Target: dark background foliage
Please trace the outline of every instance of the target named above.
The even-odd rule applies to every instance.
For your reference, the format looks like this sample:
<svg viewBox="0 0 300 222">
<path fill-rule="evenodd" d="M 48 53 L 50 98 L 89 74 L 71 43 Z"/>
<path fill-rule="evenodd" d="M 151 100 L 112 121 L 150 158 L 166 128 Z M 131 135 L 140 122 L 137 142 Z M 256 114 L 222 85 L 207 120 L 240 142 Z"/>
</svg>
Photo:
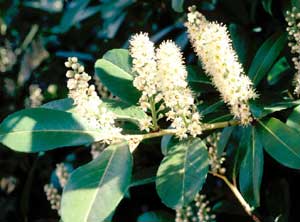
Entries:
<svg viewBox="0 0 300 222">
<path fill-rule="evenodd" d="M 66 97 L 66 83 L 64 62 L 68 56 L 77 56 L 84 64 L 88 73 L 93 74 L 94 62 L 111 48 L 128 48 L 128 40 L 132 34 L 142 31 L 149 32 L 153 41 L 158 43 L 166 39 L 173 39 L 183 50 L 188 63 L 196 64 L 197 60 L 188 41 L 183 23 L 186 14 L 173 11 L 171 1 L 143 0 L 104 0 L 100 1 L 60 0 L 31 1 L 23 0 L 0 0 L 0 24 L 8 28 L 0 34 L 0 47 L 9 47 L 14 54 L 16 61 L 4 72 L 0 72 L 0 121 L 9 114 L 24 107 L 24 102 L 29 95 L 29 85 L 38 84 L 43 91 L 45 102 Z M 71 163 L 74 168 L 91 160 L 88 146 L 50 151 L 45 154 L 30 154 L 16 153 L 0 144 L 0 179 L 9 176 L 16 178 L 15 188 L 10 193 L 5 189 L 0 189 L 0 222 L 8 222 L 31 221 L 35 222 L 58 221 L 58 215 L 52 211 L 42 188 L 50 179 L 56 164 L 62 162 Z M 258 47 L 274 32 L 285 30 L 284 12 L 291 7 L 290 1 L 278 0 L 197 0 L 184 2 L 184 11 L 190 5 L 195 4 L 211 20 L 222 22 L 228 26 L 232 37 L 234 46 L 245 68 L 249 66 Z M 265 154 L 265 167 L 261 191 L 261 207 L 256 211 L 267 221 L 272 221 L 281 214 L 279 221 L 299 221 L 299 170 L 286 169 Z M 146 211 L 161 211 L 173 217 L 175 213 L 163 205 L 156 193 L 154 183 L 146 185 L 134 187 L 116 210 L 114 221 L 137 222 L 137 217 Z M 209 177 L 204 188 L 217 214 L 217 221 L 250 221 L 228 189 L 218 180 Z M 161 158 L 159 139 L 157 143 L 145 144 L 134 154 L 135 164 L 134 172 L 138 173 L 141 168 L 144 174 L 154 175 Z M 288 73 L 277 87 L 282 86 L 292 76 Z M 56 92 L 48 92 L 49 84 L 57 87 Z M 68 4 L 74 4 L 74 9 L 68 9 Z M 232 160 L 229 156 L 226 164 L 230 165 Z M 258 88 L 265 91 L 263 82 Z M 285 52 L 289 56 L 289 50 L 286 46 Z M 214 94 L 215 100 L 219 96 Z M 29 39 L 28 45 L 25 39 Z"/>
</svg>

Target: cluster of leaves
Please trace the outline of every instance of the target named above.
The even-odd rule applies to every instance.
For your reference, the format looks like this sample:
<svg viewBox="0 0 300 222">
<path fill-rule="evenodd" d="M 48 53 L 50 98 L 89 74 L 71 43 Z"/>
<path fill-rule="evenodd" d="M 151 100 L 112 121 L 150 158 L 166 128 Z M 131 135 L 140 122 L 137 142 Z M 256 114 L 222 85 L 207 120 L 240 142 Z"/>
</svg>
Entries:
<svg viewBox="0 0 300 222">
<path fill-rule="evenodd" d="M 255 12 L 258 2 L 247 1 L 233 6 L 241 10 L 229 14 L 239 20 L 242 10 L 246 10 L 248 16 L 243 16 L 240 24 L 230 24 L 229 27 L 234 46 L 260 96 L 257 100 L 251 102 L 251 110 L 256 120 L 249 127 L 229 126 L 224 128 L 217 146 L 219 156 L 226 150 L 228 157 L 227 175 L 235 182 L 238 180 L 240 191 L 247 202 L 254 208 L 260 207 L 261 185 L 265 167 L 264 162 L 266 153 L 282 165 L 294 169 L 300 169 L 299 127 L 300 117 L 300 100 L 294 98 L 291 94 L 293 87 L 291 83 L 293 71 L 290 61 L 284 24 L 275 26 L 262 24 L 254 30 L 243 28 L 247 24 L 255 24 Z M 162 137 L 160 148 L 164 157 L 151 175 L 137 179 L 133 173 L 135 169 L 133 157 L 126 142 L 109 146 L 98 158 L 78 168 L 73 172 L 63 192 L 61 215 L 64 222 L 80 222 L 107 221 L 112 218 L 116 207 L 134 186 L 155 182 L 157 192 L 163 203 L 173 209 L 183 207 L 190 203 L 206 181 L 209 170 L 209 156 L 203 138 L 213 132 L 209 131 L 200 138 L 179 141 L 169 136 Z M 0 125 L 0 142 L 13 150 L 24 152 L 42 152 L 57 148 L 84 145 L 97 141 L 100 132 L 90 128 L 74 113 L 72 101 L 67 98 L 47 103 L 38 108 L 26 109 L 14 113 L 5 118 Z M 113 95 L 117 96 L 120 100 L 105 100 L 104 105 L 115 114 L 125 132 L 140 133 L 137 126 L 139 121 L 145 118 L 145 113 L 136 105 L 141 93 L 132 86 L 133 77 L 131 59 L 127 49 L 114 49 L 107 52 L 95 64 L 95 72 L 102 82 Z M 204 117 L 204 123 L 209 124 L 232 120 L 233 118 L 223 102 L 219 100 L 218 93 L 199 66 L 188 66 L 188 83 L 200 100 L 204 100 L 198 106 L 198 110 Z M 66 32 L 79 22 L 99 12 L 108 19 L 106 25 L 113 24 L 118 27 L 126 15 L 113 10 L 113 16 L 106 14 L 108 5 L 91 6 L 88 1 L 74 1 L 74 5 L 66 10 L 59 24 L 53 28 L 53 32 L 62 33 Z M 178 28 L 181 32 L 177 39 L 182 47 L 186 46 L 186 35 L 180 26 L 174 25 L 152 36 L 158 40 L 172 29 Z M 202 7 L 214 12 L 219 10 L 219 4 L 224 8 L 232 6 L 229 0 L 216 3 L 208 1 Z M 268 212 L 266 217 L 271 221 L 277 220 L 288 221 L 288 215 L 280 208 L 278 212 Z M 153 217 L 158 221 L 170 221 L 170 217 L 159 213 L 147 214 L 140 217 L 140 221 L 150 221 Z M 270 14 L 279 14 L 273 2 L 264 0 L 260 5 Z M 184 1 L 172 1 L 173 8 L 180 12 Z M 226 207 L 225 202 L 217 201 L 215 205 L 216 211 Z M 29 7 L 37 7 L 43 11 L 42 6 L 29 1 L 25 4 Z M 122 1 L 121 11 L 130 4 L 134 4 L 130 1 Z M 141 143 L 139 149 L 149 142 L 159 145 L 155 139 Z M 260 28 L 266 30 L 266 34 L 254 34 Z M 276 24 L 278 20 L 273 16 L 268 22 Z M 282 12 L 289 7 L 282 1 Z M 246 5 L 251 5 L 253 9 L 249 14 Z M 260 46 L 253 53 L 253 46 Z M 49 4 L 43 8 L 49 10 Z M 271 197 L 267 200 L 272 204 Z M 253 40 L 251 36 L 259 37 Z M 281 187 L 286 185 L 282 182 Z"/>
</svg>

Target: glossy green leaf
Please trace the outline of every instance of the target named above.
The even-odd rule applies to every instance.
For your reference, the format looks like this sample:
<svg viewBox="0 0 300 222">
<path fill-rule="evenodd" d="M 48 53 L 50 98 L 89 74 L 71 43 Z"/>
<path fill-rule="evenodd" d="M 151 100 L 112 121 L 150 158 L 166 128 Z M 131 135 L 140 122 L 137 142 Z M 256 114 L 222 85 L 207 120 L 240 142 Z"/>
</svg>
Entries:
<svg viewBox="0 0 300 222">
<path fill-rule="evenodd" d="M 285 72 L 290 69 L 290 66 L 286 58 L 287 57 L 282 57 L 276 62 L 268 74 L 267 79 L 269 84 L 272 85 L 276 84 L 280 79 L 284 73 Z"/>
<path fill-rule="evenodd" d="M 56 32 L 62 33 L 66 32 L 78 21 L 76 18 L 81 13 L 84 11 L 88 4 L 89 4 L 90 0 L 76 0 L 69 4 L 63 15 L 59 25 L 56 27 L 55 27 L 53 31 Z"/>
<path fill-rule="evenodd" d="M 289 98 L 278 98 L 279 96 L 278 94 L 274 94 L 270 92 L 266 92 L 265 95 L 263 95 L 259 98 L 253 101 L 250 101 L 250 109 L 255 118 L 261 118 L 266 116 L 271 113 L 283 110 L 300 104 L 300 100 L 293 100 Z"/>
<path fill-rule="evenodd" d="M 264 160 L 262 143 L 261 143 L 259 138 L 257 132 L 254 127 L 251 127 L 251 131 L 250 136 L 247 140 L 247 148 L 246 153 L 243 159 L 240 167 L 239 182 L 241 192 L 243 196 L 246 200 L 251 206 L 257 208 L 260 204 L 260 188 L 262 179 L 263 171 L 263 166 Z"/>
<path fill-rule="evenodd" d="M 74 103 L 72 99 L 68 98 L 64 98 L 66 99 L 62 99 L 51 101 L 42 105 L 41 107 L 44 108 L 58 110 L 68 112 L 73 112 L 75 107 L 73 104 Z"/>
<path fill-rule="evenodd" d="M 240 127 L 235 127 L 233 132 L 235 139 L 238 139 L 238 146 L 234 148 L 233 152 L 233 156 L 232 173 L 232 177 L 235 182 L 237 180 L 238 174 L 240 170 L 240 167 L 244 158 L 246 154 L 249 140 L 251 133 L 251 128 L 249 127 L 244 127 L 238 126 Z"/>
<path fill-rule="evenodd" d="M 100 140 L 104 136 L 105 132 L 102 132 L 97 129 L 90 128 L 74 114 L 56 110 L 41 108 L 35 108 L 31 109 L 25 109 L 8 116 L 0 125 L 0 142 L 14 150 L 25 152 L 35 152 L 44 151 L 60 147 L 81 145 Z"/>
<path fill-rule="evenodd" d="M 122 49 L 113 49 L 104 54 L 103 58 L 96 61 L 95 66 L 95 71 L 98 76 L 103 84 L 107 87 L 112 94 L 118 97 L 124 101 L 130 104 L 136 104 L 140 98 L 141 94 L 133 85 L 132 80 L 133 82 L 133 75 L 131 71 L 131 64 L 132 62 L 128 50 Z"/>
<path fill-rule="evenodd" d="M 195 196 L 201 189 L 206 179 L 207 173 L 208 173 L 209 159 L 205 144 L 200 139 L 196 138 L 196 139 L 182 141 L 174 146 L 170 150 L 162 161 L 157 172 L 156 189 L 163 203 L 174 209 L 186 205 L 193 200 Z"/>
<path fill-rule="evenodd" d="M 286 34 L 281 34 L 275 33 L 269 38 L 264 42 L 257 52 L 253 60 L 248 72 L 249 77 L 251 78 L 255 86 L 258 85 L 261 80 L 265 77 L 276 60 L 284 47 L 286 45 L 286 41 L 287 39 Z"/>
<path fill-rule="evenodd" d="M 220 157 L 223 153 L 229 140 L 233 130 L 234 130 L 234 127 L 227 127 L 225 128 L 224 128 L 222 132 L 219 141 L 218 139 L 217 148 L 217 155 Z"/>
<path fill-rule="evenodd" d="M 258 130 L 260 138 L 267 153 L 273 157 L 276 160 L 283 165 L 291 168 L 300 169 L 300 136 L 299 132 L 296 131 L 280 121 L 280 120 L 273 118 L 263 121 L 259 121 L 259 125 Z"/>
<path fill-rule="evenodd" d="M 198 92 L 206 93 L 208 92 L 212 92 L 216 91 L 209 78 L 199 66 L 196 66 L 190 65 L 188 66 L 187 67 L 188 75 L 187 80 L 189 85 L 192 89 L 193 91 Z"/>
<path fill-rule="evenodd" d="M 72 173 L 63 192 L 62 200 L 61 215 L 64 222 L 92 222 L 107 221 L 106 218 L 109 217 L 122 199 L 130 184 L 132 168 L 132 158 L 127 143 L 120 143 L 122 144 L 111 145 L 103 151 L 99 157 L 89 163 L 78 168 Z"/>
<path fill-rule="evenodd" d="M 173 10 L 180 13 L 183 12 L 183 8 L 184 0 L 172 0 L 172 6 Z"/>
<path fill-rule="evenodd" d="M 130 105 L 121 101 L 119 101 L 111 99 L 103 99 L 101 106 L 107 108 L 110 112 L 114 113 L 117 119 L 117 120 L 124 121 L 128 121 L 133 123 L 138 126 L 139 126 L 141 121 L 148 117 L 147 116 L 145 112 L 139 107 L 134 105 Z M 63 99 L 52 101 L 41 106 L 44 108 L 59 110 L 68 112 L 77 113 L 74 109 L 73 101 L 74 100 L 66 98 L 68 99 Z"/>
<path fill-rule="evenodd" d="M 148 118 L 146 114 L 140 107 L 128 104 L 123 102 L 110 99 L 106 99 L 104 100 L 103 101 L 102 106 L 106 107 L 108 110 L 114 113 L 117 119 L 117 120 L 128 121 L 133 123 L 137 125 L 138 126 L 140 126 L 140 122 Z"/>
<path fill-rule="evenodd" d="M 174 219 L 175 219 L 173 215 L 167 212 L 163 211 L 150 211 L 145 213 L 144 213 L 138 217 L 137 222 L 167 222 L 174 221 Z"/>
<path fill-rule="evenodd" d="M 299 133 L 300 131 L 300 106 L 297 106 L 290 115 L 287 120 L 286 124 L 290 127 L 298 131 Z"/>
</svg>

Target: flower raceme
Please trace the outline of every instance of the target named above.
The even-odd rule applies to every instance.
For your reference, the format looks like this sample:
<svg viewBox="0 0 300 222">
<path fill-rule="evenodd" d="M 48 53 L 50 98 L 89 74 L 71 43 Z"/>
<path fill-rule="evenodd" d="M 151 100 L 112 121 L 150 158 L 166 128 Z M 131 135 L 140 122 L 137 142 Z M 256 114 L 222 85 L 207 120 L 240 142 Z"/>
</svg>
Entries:
<svg viewBox="0 0 300 222">
<path fill-rule="evenodd" d="M 292 53 L 296 54 L 297 55 L 293 57 L 292 61 L 293 61 L 296 72 L 294 79 L 295 88 L 294 93 L 298 96 L 300 96 L 300 10 L 295 7 L 290 11 L 287 11 L 286 16 L 286 20 L 288 24 L 287 30 L 289 37 L 290 42 L 289 43 L 290 48 Z"/>
<path fill-rule="evenodd" d="M 150 41 L 147 33 L 141 33 L 133 36 L 130 41 L 130 53 L 133 59 L 133 68 L 132 68 L 136 75 L 133 82 L 134 86 L 139 90 L 143 92 L 139 102 L 144 111 L 150 110 L 152 113 L 159 113 L 158 116 L 153 116 L 158 120 L 163 117 L 162 111 L 167 110 L 166 115 L 167 119 L 172 121 L 171 126 L 177 130 L 176 135 L 180 138 L 185 138 L 189 134 L 194 137 L 200 134 L 202 130 L 199 115 L 194 104 L 194 99 L 186 81 L 187 73 L 180 50 L 173 41 L 164 41 L 155 51 L 154 43 Z M 151 127 L 151 124 L 155 124 L 153 118 L 148 123 L 144 125 L 144 129 Z M 157 110 L 155 106 L 159 106 Z"/>
<path fill-rule="evenodd" d="M 102 129 L 104 133 L 103 138 L 104 142 L 109 142 L 116 138 L 120 137 L 121 128 L 115 127 L 115 117 L 113 113 L 109 111 L 104 107 L 101 107 L 102 101 L 96 93 L 95 86 L 88 83 L 92 78 L 84 71 L 84 67 L 78 63 L 78 59 L 75 57 L 71 57 L 73 58 L 68 58 L 68 62 L 65 62 L 65 66 L 71 69 L 67 71 L 66 75 L 68 79 L 67 86 L 69 90 L 69 98 L 73 98 L 75 107 L 77 113 L 86 120 L 87 124 L 92 127 L 98 129 Z"/>
<path fill-rule="evenodd" d="M 244 73 L 244 71 L 231 44 L 231 40 L 228 34 L 227 28 L 223 25 L 213 22 L 209 22 L 202 14 L 197 11 L 195 6 L 189 7 L 188 20 L 185 25 L 186 25 L 190 39 L 195 51 L 202 63 L 205 71 L 211 77 L 214 84 L 220 93 L 225 103 L 226 103 L 231 107 L 231 111 L 234 116 L 239 119 L 243 125 L 249 124 L 252 120 L 250 109 L 248 103 L 249 100 L 257 97 L 251 81 Z"/>
</svg>

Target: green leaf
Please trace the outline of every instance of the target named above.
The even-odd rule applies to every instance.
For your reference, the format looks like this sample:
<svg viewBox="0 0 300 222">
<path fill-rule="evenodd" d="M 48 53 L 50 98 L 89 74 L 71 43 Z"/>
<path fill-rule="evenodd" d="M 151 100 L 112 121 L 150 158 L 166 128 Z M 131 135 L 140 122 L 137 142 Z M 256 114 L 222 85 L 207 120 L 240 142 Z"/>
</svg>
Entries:
<svg viewBox="0 0 300 222">
<path fill-rule="evenodd" d="M 141 96 L 141 92 L 136 89 L 133 85 L 132 80 L 133 82 L 133 75 L 131 71 L 132 62 L 128 50 L 122 49 L 113 49 L 104 54 L 103 58 L 96 61 L 95 66 L 95 71 L 98 76 L 103 84 L 107 87 L 112 94 L 118 97 L 124 101 L 130 104 L 136 104 Z"/>
<path fill-rule="evenodd" d="M 110 112 L 114 113 L 117 119 L 118 120 L 131 122 L 138 126 L 140 125 L 140 121 L 144 120 L 147 116 L 145 112 L 139 107 L 138 106 L 130 105 L 121 101 L 119 101 L 111 99 L 103 99 L 101 106 L 107 108 Z M 52 101 L 41 106 L 44 108 L 59 110 L 68 112 L 77 113 L 74 109 L 73 100 L 68 98 L 67 99 L 63 99 Z"/>
<path fill-rule="evenodd" d="M 267 153 L 273 157 L 276 160 L 283 165 L 291 168 L 300 169 L 300 140 L 299 133 L 277 119 L 273 118 L 263 121 L 259 121 L 259 125 L 258 130 L 260 138 Z"/>
<path fill-rule="evenodd" d="M 68 112 L 74 112 L 74 110 L 75 106 L 73 105 L 74 101 L 73 100 L 69 98 L 64 98 L 66 99 L 62 99 L 51 101 L 42 105 L 41 107 L 44 108 L 58 110 Z"/>
<path fill-rule="evenodd" d="M 111 145 L 103 151 L 99 157 L 87 164 L 76 169 L 71 175 L 63 192 L 62 200 L 61 215 L 64 222 L 94 222 L 107 221 L 106 218 L 109 217 L 122 199 L 130 184 L 132 168 L 132 158 L 127 143 L 120 143 L 122 144 Z"/>
<path fill-rule="evenodd" d="M 266 116 L 271 113 L 283 110 L 300 104 L 300 100 L 293 100 L 289 98 L 281 99 L 283 98 L 278 98 L 279 96 L 280 95 L 276 94 L 269 92 L 267 92 L 259 98 L 253 101 L 250 101 L 250 109 L 255 118 L 261 118 Z"/>
<path fill-rule="evenodd" d="M 265 10 L 271 15 L 272 15 L 272 4 L 273 0 L 262 0 L 262 4 Z"/>
<path fill-rule="evenodd" d="M 269 71 L 272 66 L 278 57 L 284 47 L 286 43 L 287 38 L 286 34 L 281 34 L 275 33 L 269 38 L 264 42 L 257 52 L 250 66 L 248 73 L 249 76 L 252 80 L 256 87 L 259 83 Z"/>
<path fill-rule="evenodd" d="M 224 128 L 222 132 L 219 140 L 217 144 L 217 155 L 220 157 L 223 153 L 226 147 L 226 145 L 227 145 L 231 135 L 234 129 L 234 127 L 228 127 Z"/>
<path fill-rule="evenodd" d="M 232 170 L 232 177 L 235 182 L 240 168 L 240 167 L 247 151 L 248 143 L 251 133 L 251 128 L 249 127 L 244 127 L 238 126 L 240 127 L 235 127 L 233 132 L 231 133 L 235 134 L 234 136 L 238 138 L 235 138 L 239 140 L 238 145 L 233 151 L 233 157 L 234 155 Z"/>
<path fill-rule="evenodd" d="M 261 143 L 258 137 L 258 133 L 256 131 L 254 127 L 251 127 L 251 131 L 250 138 L 247 139 L 247 150 L 243 160 L 240 167 L 239 182 L 241 192 L 243 196 L 246 200 L 251 206 L 257 208 L 260 204 L 260 188 L 262 179 L 263 171 L 263 148 Z"/>
<path fill-rule="evenodd" d="M 190 65 L 188 66 L 187 67 L 188 75 L 187 80 L 189 85 L 192 89 L 193 91 L 198 92 L 206 93 L 209 92 L 214 92 L 216 91 L 209 78 L 199 66 L 196 66 Z"/>
<path fill-rule="evenodd" d="M 183 8 L 184 0 L 172 0 L 172 6 L 173 10 L 180 13 L 183 12 Z"/>
<path fill-rule="evenodd" d="M 138 217 L 137 222 L 167 222 L 174 221 L 174 219 L 175 219 L 173 215 L 167 212 L 163 211 L 150 211 L 145 213 L 144 213 Z"/>
<path fill-rule="evenodd" d="M 104 136 L 105 132 L 102 132 L 97 129 L 90 128 L 77 116 L 71 113 L 56 110 L 41 108 L 34 108 L 32 109 L 25 109 L 8 116 L 0 125 L 0 142 L 14 150 L 25 152 L 37 152 L 44 151 L 60 147 L 71 146 L 75 146 L 89 143 L 100 140 Z"/>
<path fill-rule="evenodd" d="M 287 57 L 282 57 L 276 62 L 268 74 L 267 79 L 269 84 L 272 85 L 276 84 L 280 79 L 285 71 L 289 70 L 290 68 L 289 64 L 286 58 Z"/>
<path fill-rule="evenodd" d="M 230 37 L 231 37 L 234 50 L 235 50 L 238 56 L 239 61 L 245 66 L 248 64 L 247 58 L 249 57 L 249 53 L 251 48 L 253 48 L 252 43 L 253 43 L 253 39 L 251 39 L 250 34 L 249 36 L 248 30 L 239 25 L 231 23 L 229 26 Z"/>
<path fill-rule="evenodd" d="M 286 124 L 290 127 L 298 131 L 299 133 L 300 131 L 300 106 L 297 106 L 290 115 L 287 120 Z"/>
<path fill-rule="evenodd" d="M 103 101 L 102 106 L 106 107 L 108 110 L 114 113 L 117 119 L 117 120 L 128 121 L 133 123 L 140 127 L 140 121 L 147 119 L 147 115 L 146 114 L 140 107 L 128 104 L 123 102 L 110 99 L 106 99 L 104 100 Z"/>
<path fill-rule="evenodd" d="M 69 4 L 68 5 L 67 9 L 63 15 L 59 25 L 56 28 L 55 26 L 53 31 L 56 32 L 62 33 L 67 32 L 76 22 L 80 22 L 75 18 L 77 17 L 84 11 L 88 4 L 89 4 L 90 0 L 76 0 Z"/>
<path fill-rule="evenodd" d="M 205 181 L 208 171 L 209 159 L 205 144 L 200 139 L 196 138 L 196 139 L 182 141 L 174 146 L 170 150 L 162 161 L 157 172 L 156 189 L 163 203 L 174 209 L 186 205 L 192 201 L 194 197 L 201 189 Z"/>
</svg>

